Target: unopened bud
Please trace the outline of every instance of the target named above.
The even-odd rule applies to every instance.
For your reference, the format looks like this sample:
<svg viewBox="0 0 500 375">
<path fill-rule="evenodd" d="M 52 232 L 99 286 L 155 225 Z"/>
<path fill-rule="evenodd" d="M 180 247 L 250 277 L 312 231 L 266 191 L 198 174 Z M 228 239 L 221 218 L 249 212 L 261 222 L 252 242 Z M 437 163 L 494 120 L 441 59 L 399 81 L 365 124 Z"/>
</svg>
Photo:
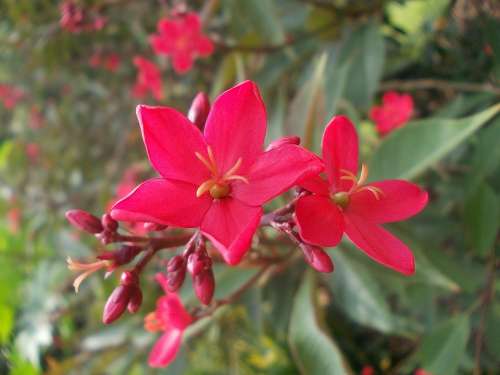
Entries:
<svg viewBox="0 0 500 375">
<path fill-rule="evenodd" d="M 66 212 L 65 216 L 70 223 L 75 227 L 81 230 L 85 231 L 89 233 L 96 234 L 101 233 L 104 229 L 99 219 L 93 215 L 83 210 L 74 209 L 76 210 L 70 210 Z"/>
<path fill-rule="evenodd" d="M 137 275 L 135 272 L 131 271 L 124 271 L 121 276 L 120 281 L 121 285 L 137 285 L 139 284 L 139 280 Z"/>
<path fill-rule="evenodd" d="M 268 147 L 267 146 L 266 151 L 269 151 L 280 147 L 284 145 L 290 144 L 295 145 L 299 145 L 301 140 L 300 141 L 300 137 L 296 136 L 284 136 L 270 143 Z"/>
<path fill-rule="evenodd" d="M 332 261 L 328 254 L 320 247 L 309 245 L 304 243 L 300 245 L 300 247 L 304 254 L 305 259 L 309 265 L 319 272 L 328 273 L 334 271 L 334 266 Z"/>
<path fill-rule="evenodd" d="M 195 97 L 188 112 L 188 119 L 193 123 L 201 130 L 203 130 L 210 110 L 210 104 L 208 96 L 203 92 L 199 92 Z"/>
<path fill-rule="evenodd" d="M 143 297 L 142 292 L 139 286 L 135 286 L 132 290 L 129 302 L 127 306 L 129 313 L 133 314 L 137 312 L 141 306 Z"/>
<path fill-rule="evenodd" d="M 128 285 L 120 285 L 114 289 L 112 293 L 109 297 L 104 307 L 102 320 L 104 324 L 110 324 L 115 321 L 123 314 L 129 303 L 134 286 Z"/>
<path fill-rule="evenodd" d="M 111 232 L 115 232 L 118 228 L 118 222 L 112 218 L 110 214 L 107 213 L 102 216 L 101 221 L 102 224 L 105 229 Z"/>
<path fill-rule="evenodd" d="M 100 233 L 96 234 L 96 237 L 100 240 L 103 245 L 107 245 L 116 241 L 117 237 L 117 233 L 113 231 L 110 231 L 106 229 L 105 229 Z"/>
<path fill-rule="evenodd" d="M 117 250 L 111 251 L 107 251 L 97 256 L 98 259 L 104 260 L 108 260 L 112 261 L 112 267 L 116 268 L 117 267 L 128 263 L 134 259 L 142 250 L 143 248 L 139 246 L 132 246 L 124 245 Z"/>
<path fill-rule="evenodd" d="M 210 268 L 200 273 L 193 277 L 193 284 L 195 292 L 198 298 L 203 304 L 208 305 L 211 301 L 213 297 L 215 286 L 215 281 L 212 269 Z"/>
<path fill-rule="evenodd" d="M 144 229 L 149 232 L 160 231 L 165 229 L 168 227 L 165 225 L 163 225 L 155 223 L 149 222 L 147 222 L 143 224 Z"/>
<path fill-rule="evenodd" d="M 186 273 L 186 262 L 183 256 L 177 255 L 170 259 L 167 265 L 167 284 L 166 284 L 168 291 L 173 292 L 177 291 L 182 285 L 184 281 Z"/>
</svg>

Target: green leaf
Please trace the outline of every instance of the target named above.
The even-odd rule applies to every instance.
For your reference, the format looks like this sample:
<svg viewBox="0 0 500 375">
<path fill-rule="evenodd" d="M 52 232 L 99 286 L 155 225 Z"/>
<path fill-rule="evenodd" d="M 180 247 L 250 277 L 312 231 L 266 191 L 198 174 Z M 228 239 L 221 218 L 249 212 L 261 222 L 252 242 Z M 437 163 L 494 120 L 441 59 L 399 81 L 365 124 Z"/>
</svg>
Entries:
<svg viewBox="0 0 500 375">
<path fill-rule="evenodd" d="M 391 23 L 407 33 L 412 34 L 420 33 L 425 22 L 434 20 L 436 18 L 442 13 L 449 2 L 449 0 L 410 0 L 403 3 L 393 2 L 388 3 L 387 8 L 388 17 Z"/>
<path fill-rule="evenodd" d="M 13 327 L 14 321 L 14 314 L 12 309 L 4 305 L 0 305 L 0 344 L 4 344 L 8 342 Z"/>
<path fill-rule="evenodd" d="M 486 256 L 493 247 L 499 227 L 499 204 L 498 199 L 491 187 L 484 183 L 479 187 L 471 197 L 466 200 L 465 211 L 466 236 L 469 246 L 473 248 L 474 252 L 482 256 Z"/>
<path fill-rule="evenodd" d="M 464 357 L 469 336 L 470 328 L 469 317 L 466 315 L 459 315 L 440 324 L 424 336 L 419 351 L 415 354 L 415 358 L 421 367 L 435 375 L 452 375 L 456 373 L 460 364 L 460 358 Z"/>
<path fill-rule="evenodd" d="M 413 122 L 391 133 L 381 144 L 370 163 L 370 179 L 377 180 L 391 178 L 413 179 L 438 161 L 463 142 L 478 129 L 500 112 L 500 103 L 474 115 L 460 119 L 446 119 L 434 118 Z"/>
<path fill-rule="evenodd" d="M 308 271 L 294 299 L 293 307 L 290 321 L 289 334 L 289 341 L 293 356 L 302 374 L 321 375 L 327 374 L 331 375 L 344 374 L 350 372 L 343 362 L 341 353 L 332 339 L 322 330 L 317 321 L 313 298 L 314 284 L 314 274 Z"/>
</svg>

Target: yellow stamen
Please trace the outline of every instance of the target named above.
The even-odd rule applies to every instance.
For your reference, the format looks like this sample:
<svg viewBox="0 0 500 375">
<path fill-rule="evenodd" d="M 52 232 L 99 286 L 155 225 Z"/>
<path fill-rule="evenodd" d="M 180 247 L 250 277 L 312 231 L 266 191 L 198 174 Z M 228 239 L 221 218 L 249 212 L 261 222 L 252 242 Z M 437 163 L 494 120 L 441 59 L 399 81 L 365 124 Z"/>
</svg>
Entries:
<svg viewBox="0 0 500 375">
<path fill-rule="evenodd" d="M 233 176 L 226 177 L 225 180 L 238 180 L 242 181 L 247 184 L 249 183 L 248 179 L 242 176 L 238 175 L 231 175 Z"/>
<path fill-rule="evenodd" d="M 105 260 L 101 260 L 96 262 L 90 263 L 83 263 L 74 261 L 69 257 L 67 259 L 68 268 L 72 271 L 85 271 L 81 274 L 74 280 L 73 285 L 76 293 L 78 293 L 80 285 L 88 276 L 97 271 L 108 266 L 110 261 Z"/>
<path fill-rule="evenodd" d="M 195 152 L 195 156 L 204 164 L 211 173 L 212 175 L 216 175 L 217 170 L 214 166 L 214 165 L 209 162 L 206 158 L 199 153 L 197 152 Z"/>
<path fill-rule="evenodd" d="M 368 177 L 368 167 L 364 164 L 362 164 L 360 175 L 359 179 L 357 183 L 358 186 L 364 185 Z"/>
<path fill-rule="evenodd" d="M 226 178 L 232 175 L 238 170 L 242 163 L 242 158 L 239 158 L 233 166 L 233 167 L 228 170 L 224 175 L 223 178 Z"/>
<path fill-rule="evenodd" d="M 202 183 L 198 188 L 196 192 L 196 197 L 200 197 L 211 189 L 211 187 L 215 184 L 215 180 L 214 182 L 213 178 Z"/>
</svg>

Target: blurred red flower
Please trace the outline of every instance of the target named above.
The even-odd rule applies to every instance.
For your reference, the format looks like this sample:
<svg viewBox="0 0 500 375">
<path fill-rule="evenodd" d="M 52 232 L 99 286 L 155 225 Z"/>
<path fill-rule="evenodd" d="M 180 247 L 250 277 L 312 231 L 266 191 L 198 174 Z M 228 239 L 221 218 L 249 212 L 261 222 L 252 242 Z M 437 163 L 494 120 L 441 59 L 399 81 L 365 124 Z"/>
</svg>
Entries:
<svg viewBox="0 0 500 375">
<path fill-rule="evenodd" d="M 62 29 L 72 33 L 78 33 L 84 31 L 96 31 L 102 29 L 106 23 L 106 18 L 94 12 L 90 12 L 81 6 L 76 4 L 76 2 L 72 0 L 66 0 L 61 2 L 59 7 L 61 16 L 59 23 Z"/>
<path fill-rule="evenodd" d="M 213 41 L 202 33 L 200 17 L 195 13 L 190 12 L 178 15 L 171 18 L 165 18 L 160 20 L 157 25 L 158 33 L 150 36 L 150 42 L 156 54 L 164 54 L 170 56 L 172 60 L 172 65 L 175 71 L 180 74 L 185 73 L 191 69 L 195 58 L 199 56 L 206 57 L 213 53 L 214 48 Z"/>
<path fill-rule="evenodd" d="M 163 91 L 161 73 L 157 66 L 152 62 L 141 56 L 136 56 L 133 60 L 134 65 L 137 67 L 138 71 L 136 81 L 132 91 L 133 96 L 140 99 L 151 93 L 155 99 L 159 101 L 163 99 Z"/>
<path fill-rule="evenodd" d="M 321 172 L 322 166 L 318 158 L 308 151 L 294 144 L 287 144 L 263 153 L 263 144 L 266 132 L 266 112 L 258 89 L 253 82 L 247 81 L 226 91 L 216 99 L 207 118 L 204 134 L 182 114 L 171 108 L 140 105 L 137 110 L 138 117 L 150 162 L 162 177 L 147 180 L 113 207 L 111 214 L 115 220 L 128 221 L 148 221 L 160 224 L 191 228 L 199 227 L 205 236 L 209 238 L 229 264 L 238 264 L 250 246 L 253 235 L 259 225 L 262 212 L 262 205 L 290 188 L 300 179 Z"/>
<path fill-rule="evenodd" d="M 184 307 L 180 298 L 174 293 L 168 292 L 168 283 L 164 274 L 158 273 L 156 279 L 163 289 L 166 294 L 157 300 L 156 310 L 145 317 L 144 325 L 146 330 L 153 332 L 163 331 L 162 335 L 155 343 L 149 355 L 148 363 L 152 367 L 166 367 L 173 361 L 181 345 L 183 333 L 188 326 L 192 323 L 193 319 Z"/>
<path fill-rule="evenodd" d="M 89 65 L 94 68 L 98 68 L 101 67 L 111 72 L 116 72 L 121 64 L 121 59 L 119 55 L 115 53 L 104 54 L 98 51 L 92 54 L 89 60 Z"/>
<path fill-rule="evenodd" d="M 381 224 L 403 220 L 415 215 L 426 206 L 428 198 L 427 193 L 414 184 L 403 180 L 389 180 L 367 183 L 368 171 L 365 165 L 362 166 L 359 180 L 356 176 L 358 169 L 358 137 L 354 126 L 346 116 L 338 116 L 333 118 L 326 128 L 322 140 L 322 154 L 327 180 L 319 176 L 302 181 L 300 185 L 313 194 L 302 197 L 296 203 L 296 218 L 301 237 L 307 242 L 324 247 L 332 247 L 338 244 L 345 232 L 352 242 L 377 262 L 409 276 L 415 271 L 414 258 L 409 248 L 389 232 L 382 228 Z"/>
<path fill-rule="evenodd" d="M 20 100 L 24 99 L 25 95 L 23 91 L 17 87 L 7 84 L 0 84 L 0 100 L 3 104 L 6 109 L 11 109 L 15 107 Z"/>
<path fill-rule="evenodd" d="M 408 122 L 412 116 L 414 108 L 413 98 L 407 94 L 399 94 L 393 91 L 389 91 L 384 94 L 382 100 L 382 106 L 375 106 L 371 109 L 370 114 L 371 119 L 376 123 L 377 129 L 380 135 L 383 136 L 387 134 L 393 130 L 402 126 Z"/>
</svg>

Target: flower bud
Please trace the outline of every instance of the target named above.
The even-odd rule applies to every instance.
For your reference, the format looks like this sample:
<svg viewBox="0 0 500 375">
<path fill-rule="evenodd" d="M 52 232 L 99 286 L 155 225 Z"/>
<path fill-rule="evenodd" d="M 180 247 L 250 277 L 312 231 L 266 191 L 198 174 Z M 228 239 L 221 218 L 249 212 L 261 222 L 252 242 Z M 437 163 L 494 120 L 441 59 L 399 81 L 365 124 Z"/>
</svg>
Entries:
<svg viewBox="0 0 500 375">
<path fill-rule="evenodd" d="M 155 223 L 149 222 L 147 222 L 143 224 L 144 229 L 149 232 L 160 231 L 165 229 L 168 227 L 165 225 L 163 225 Z"/>
<path fill-rule="evenodd" d="M 135 272 L 131 271 L 124 271 L 121 276 L 121 277 L 120 281 L 121 285 L 137 285 L 139 284 L 139 280 L 137 275 Z"/>
<path fill-rule="evenodd" d="M 102 320 L 104 324 L 110 324 L 115 321 L 123 314 L 129 303 L 134 286 L 128 285 L 120 285 L 114 289 L 112 293 L 109 297 L 106 303 L 104 308 Z"/>
<path fill-rule="evenodd" d="M 132 289 L 130 298 L 129 302 L 127 306 L 128 311 L 132 314 L 136 313 L 139 309 L 142 303 L 143 296 L 140 287 L 137 286 Z"/>
<path fill-rule="evenodd" d="M 101 221 L 102 224 L 105 229 L 111 232 L 115 232 L 118 228 L 118 222 L 112 218 L 110 214 L 107 213 L 102 216 Z"/>
<path fill-rule="evenodd" d="M 182 285 L 184 281 L 186 273 L 186 262 L 183 256 L 177 255 L 170 259 L 167 265 L 167 275 L 166 277 L 167 281 L 166 286 L 168 291 L 173 293 L 177 291 Z"/>
<path fill-rule="evenodd" d="M 115 268 L 122 265 L 126 264 L 133 260 L 142 250 L 142 247 L 136 246 L 123 245 L 117 250 L 111 251 L 107 251 L 97 256 L 98 259 L 105 260 L 109 260 L 113 262 L 111 268 Z"/>
<path fill-rule="evenodd" d="M 193 284 L 195 292 L 198 298 L 202 303 L 206 305 L 210 304 L 213 297 L 215 286 L 215 281 L 212 269 L 209 268 L 204 270 L 200 273 L 193 277 Z"/>
<path fill-rule="evenodd" d="M 296 136 L 284 136 L 270 143 L 268 147 L 267 146 L 266 151 L 269 151 L 280 147 L 287 144 L 298 145 L 300 144 L 300 137 Z"/>
<path fill-rule="evenodd" d="M 107 245 L 116 241 L 117 237 L 117 233 L 113 231 L 110 231 L 106 229 L 105 228 L 102 232 L 95 235 L 101 242 L 103 245 Z"/>
<path fill-rule="evenodd" d="M 302 243 L 300 247 L 304 254 L 305 259 L 309 265 L 319 272 L 328 273 L 333 271 L 334 267 L 333 263 L 328 255 L 322 248 L 315 246 Z"/>
<path fill-rule="evenodd" d="M 199 92 L 195 97 L 188 112 L 187 118 L 201 130 L 203 130 L 210 110 L 210 104 L 208 96 L 203 92 Z"/>
<path fill-rule="evenodd" d="M 70 223 L 75 227 L 79 229 L 89 233 L 96 234 L 101 233 L 104 229 L 99 219 L 93 215 L 83 210 L 74 209 L 76 210 L 70 210 L 66 212 L 65 216 Z"/>
</svg>

